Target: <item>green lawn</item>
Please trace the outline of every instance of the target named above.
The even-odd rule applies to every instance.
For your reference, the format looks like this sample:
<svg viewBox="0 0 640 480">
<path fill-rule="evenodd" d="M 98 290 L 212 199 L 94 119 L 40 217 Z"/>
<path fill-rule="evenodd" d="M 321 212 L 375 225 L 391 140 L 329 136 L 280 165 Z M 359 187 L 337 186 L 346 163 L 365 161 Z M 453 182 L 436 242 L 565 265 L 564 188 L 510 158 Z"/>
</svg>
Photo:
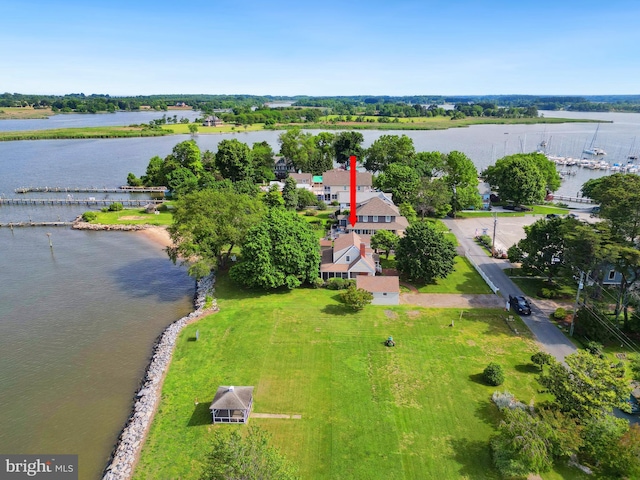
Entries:
<svg viewBox="0 0 640 480">
<path fill-rule="evenodd" d="M 461 319 L 459 309 L 426 309 L 409 306 L 370 306 L 355 314 L 340 305 L 335 291 L 306 289 L 268 294 L 241 291 L 221 277 L 216 292 L 221 311 L 185 328 L 178 340 L 173 360 L 165 381 L 161 402 L 135 474 L 134 479 L 197 479 L 214 429 L 245 429 L 245 426 L 212 426 L 208 407 L 219 385 L 254 385 L 254 412 L 301 414 L 303 419 L 251 419 L 251 423 L 267 429 L 273 436 L 272 441 L 299 467 L 302 479 L 498 479 L 491 462 L 488 441 L 494 432 L 498 413 L 489 398 L 496 388 L 482 384 L 481 371 L 492 360 L 504 366 L 507 380 L 500 390 L 508 389 L 525 403 L 537 396 L 536 369 L 529 365 L 529 356 L 537 349 L 530 339 L 514 336 L 501 318 L 503 311 L 478 309 L 464 312 Z M 398 345 L 387 349 L 382 342 L 392 334 Z M 576 478 L 555 473 L 544 479 Z"/>
<path fill-rule="evenodd" d="M 512 275 L 511 279 L 526 295 L 532 298 L 544 298 L 538 295 L 543 288 L 549 289 L 555 292 L 558 300 L 567 301 L 575 298 L 577 290 L 577 284 L 566 283 L 566 279 L 557 279 L 557 281 L 552 287 L 547 283 L 546 278 L 540 277 L 523 278 L 518 276 L 514 277 Z"/>
<path fill-rule="evenodd" d="M 413 283 L 421 293 L 448 293 L 471 294 L 490 294 L 493 292 L 486 283 L 469 262 L 467 258 L 459 256 L 455 256 L 455 270 L 444 279 L 437 279 L 431 284 L 422 285 Z"/>
<path fill-rule="evenodd" d="M 141 224 L 161 226 L 168 226 L 172 224 L 173 216 L 170 211 L 162 211 L 157 214 L 147 213 L 144 208 L 141 209 L 126 209 L 118 211 L 96 212 L 98 216 L 96 220 L 90 223 L 111 225 L 122 224 L 134 225 Z"/>
</svg>

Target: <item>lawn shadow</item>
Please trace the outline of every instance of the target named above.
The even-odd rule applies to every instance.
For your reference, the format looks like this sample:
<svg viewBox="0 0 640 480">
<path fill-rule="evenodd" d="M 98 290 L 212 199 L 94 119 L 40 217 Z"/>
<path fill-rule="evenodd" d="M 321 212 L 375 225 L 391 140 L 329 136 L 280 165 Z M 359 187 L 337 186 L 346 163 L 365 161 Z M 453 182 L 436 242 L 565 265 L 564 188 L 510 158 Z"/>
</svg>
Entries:
<svg viewBox="0 0 640 480">
<path fill-rule="evenodd" d="M 324 313 L 330 315 L 341 316 L 348 315 L 352 315 L 356 313 L 352 308 L 345 306 L 347 305 L 341 305 L 329 304 L 320 310 Z"/>
<path fill-rule="evenodd" d="M 453 459 L 461 466 L 459 473 L 459 478 L 471 478 L 498 479 L 499 477 L 492 466 L 489 442 L 463 438 L 461 439 L 452 439 L 450 443 Z"/>
<path fill-rule="evenodd" d="M 212 424 L 212 416 L 209 403 L 203 402 L 205 403 L 198 403 L 195 407 L 187 426 L 191 427 Z"/>
<path fill-rule="evenodd" d="M 485 386 L 487 385 L 487 384 L 484 379 L 483 373 L 479 373 L 475 374 L 469 375 L 469 379 L 475 383 Z"/>
<path fill-rule="evenodd" d="M 542 373 L 539 368 L 539 367 L 533 364 L 529 363 L 530 364 L 519 364 L 514 367 L 518 372 L 528 374 L 540 374 Z"/>
<path fill-rule="evenodd" d="M 475 416 L 481 420 L 488 425 L 495 426 L 497 423 L 499 415 L 498 414 L 499 412 L 496 406 L 492 401 L 486 400 L 481 400 L 477 405 L 475 409 Z"/>
</svg>

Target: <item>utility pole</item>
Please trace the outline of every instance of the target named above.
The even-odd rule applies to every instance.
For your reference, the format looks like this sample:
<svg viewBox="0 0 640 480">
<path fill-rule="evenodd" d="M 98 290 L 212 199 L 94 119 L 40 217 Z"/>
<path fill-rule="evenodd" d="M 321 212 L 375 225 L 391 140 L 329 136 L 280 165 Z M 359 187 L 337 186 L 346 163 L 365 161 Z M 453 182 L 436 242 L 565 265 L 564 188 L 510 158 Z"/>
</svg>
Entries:
<svg viewBox="0 0 640 480">
<path fill-rule="evenodd" d="M 494 212 L 493 215 L 494 219 L 493 234 L 491 250 L 492 255 L 495 259 L 495 239 L 496 235 L 497 219 L 497 212 Z"/>
<path fill-rule="evenodd" d="M 574 310 L 573 312 L 569 335 L 573 337 L 576 315 L 579 302 L 580 294 L 580 293 L 584 286 L 584 272 L 580 270 L 580 278 L 577 291 L 576 300 L 574 306 Z"/>
</svg>

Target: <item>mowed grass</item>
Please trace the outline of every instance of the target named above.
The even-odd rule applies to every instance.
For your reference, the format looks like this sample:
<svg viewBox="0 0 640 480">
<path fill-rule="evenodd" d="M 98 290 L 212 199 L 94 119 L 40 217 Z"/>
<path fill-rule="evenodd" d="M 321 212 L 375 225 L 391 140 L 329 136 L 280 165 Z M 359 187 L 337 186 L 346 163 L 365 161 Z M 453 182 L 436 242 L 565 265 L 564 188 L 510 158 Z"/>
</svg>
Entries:
<svg viewBox="0 0 640 480">
<path fill-rule="evenodd" d="M 502 319 L 502 311 L 478 309 L 461 313 L 459 309 L 427 309 L 409 306 L 369 306 L 357 314 L 345 309 L 338 301 L 336 291 L 305 289 L 268 294 L 241 291 L 225 278 L 219 278 L 216 293 L 221 311 L 185 328 L 179 338 L 162 393 L 162 399 L 133 478 L 138 479 L 198 479 L 214 429 L 247 429 L 239 425 L 212 426 L 209 405 L 219 385 L 254 385 L 254 412 L 301 414 L 303 419 L 250 419 L 250 423 L 270 431 L 273 443 L 299 468 L 302 479 L 490 479 L 499 477 L 492 465 L 488 442 L 495 429 L 499 413 L 489 398 L 496 388 L 483 385 L 480 372 L 493 360 L 505 368 L 506 382 L 499 390 L 508 389 L 525 403 L 537 396 L 536 369 L 529 365 L 529 356 L 537 350 L 530 338 L 515 336 Z M 392 334 L 398 345 L 387 349 L 382 342 Z"/>
<path fill-rule="evenodd" d="M 413 283 L 420 293 L 447 293 L 470 294 L 491 294 L 492 291 L 470 263 L 467 258 L 460 256 L 456 256 L 455 259 L 454 271 L 443 279 L 437 279 L 429 284 L 419 284 Z"/>
<path fill-rule="evenodd" d="M 152 213 L 148 213 L 143 209 L 126 209 L 118 211 L 109 211 L 105 212 L 97 211 L 97 219 L 89 223 L 112 225 L 118 224 L 135 225 L 143 225 L 168 226 L 172 224 L 173 220 L 173 214 L 169 211 L 163 211 L 156 214 Z"/>
</svg>

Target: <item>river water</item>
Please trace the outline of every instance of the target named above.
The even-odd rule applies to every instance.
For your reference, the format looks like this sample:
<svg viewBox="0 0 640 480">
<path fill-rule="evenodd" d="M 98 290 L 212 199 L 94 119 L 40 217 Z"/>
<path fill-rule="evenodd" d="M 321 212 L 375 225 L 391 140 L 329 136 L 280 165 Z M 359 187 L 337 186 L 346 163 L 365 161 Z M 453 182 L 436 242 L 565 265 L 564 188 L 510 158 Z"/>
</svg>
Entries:
<svg viewBox="0 0 640 480">
<path fill-rule="evenodd" d="M 159 247 L 136 233 L 73 231 L 67 228 L 0 228 L 0 453 L 76 453 L 80 455 L 80 479 L 98 479 L 129 412 L 136 387 L 141 378 L 155 338 L 167 324 L 191 311 L 194 284 L 182 267 L 173 265 Z M 73 187 L 116 187 L 125 183 L 128 172 L 143 175 L 150 157 L 168 155 L 175 144 L 190 137 L 186 136 L 152 138 L 0 142 L 0 195 L 12 197 L 16 188 L 28 186 Z M 541 140 L 547 140 L 549 154 L 580 157 L 584 146 L 592 140 L 596 124 L 578 123 L 553 125 L 486 125 L 437 131 L 362 131 L 367 147 L 382 134 L 405 134 L 413 139 L 417 151 L 464 151 L 481 170 L 506 154 L 535 150 Z M 571 116 L 615 121 L 600 126 L 597 143 L 608 152 L 607 161 L 624 161 L 636 136 L 640 137 L 640 114 L 582 114 L 545 111 L 546 116 Z M 0 206 L 0 222 L 71 220 L 88 207 L 47 207 Z M 163 116 L 155 112 L 94 115 L 68 115 L 30 122 L 78 121 L 81 126 L 107 124 L 117 117 L 119 124 L 128 125 Z M 199 148 L 215 151 L 219 140 L 234 138 L 246 143 L 268 141 L 277 152 L 279 132 L 262 131 L 197 136 Z M 564 181 L 559 194 L 575 195 L 586 180 L 606 172 L 576 169 L 578 173 Z M 15 125 L 23 121 L 0 121 L 0 130 Z M 47 233 L 51 233 L 53 249 L 49 247 Z M 76 192 L 76 198 L 90 195 Z"/>
</svg>

